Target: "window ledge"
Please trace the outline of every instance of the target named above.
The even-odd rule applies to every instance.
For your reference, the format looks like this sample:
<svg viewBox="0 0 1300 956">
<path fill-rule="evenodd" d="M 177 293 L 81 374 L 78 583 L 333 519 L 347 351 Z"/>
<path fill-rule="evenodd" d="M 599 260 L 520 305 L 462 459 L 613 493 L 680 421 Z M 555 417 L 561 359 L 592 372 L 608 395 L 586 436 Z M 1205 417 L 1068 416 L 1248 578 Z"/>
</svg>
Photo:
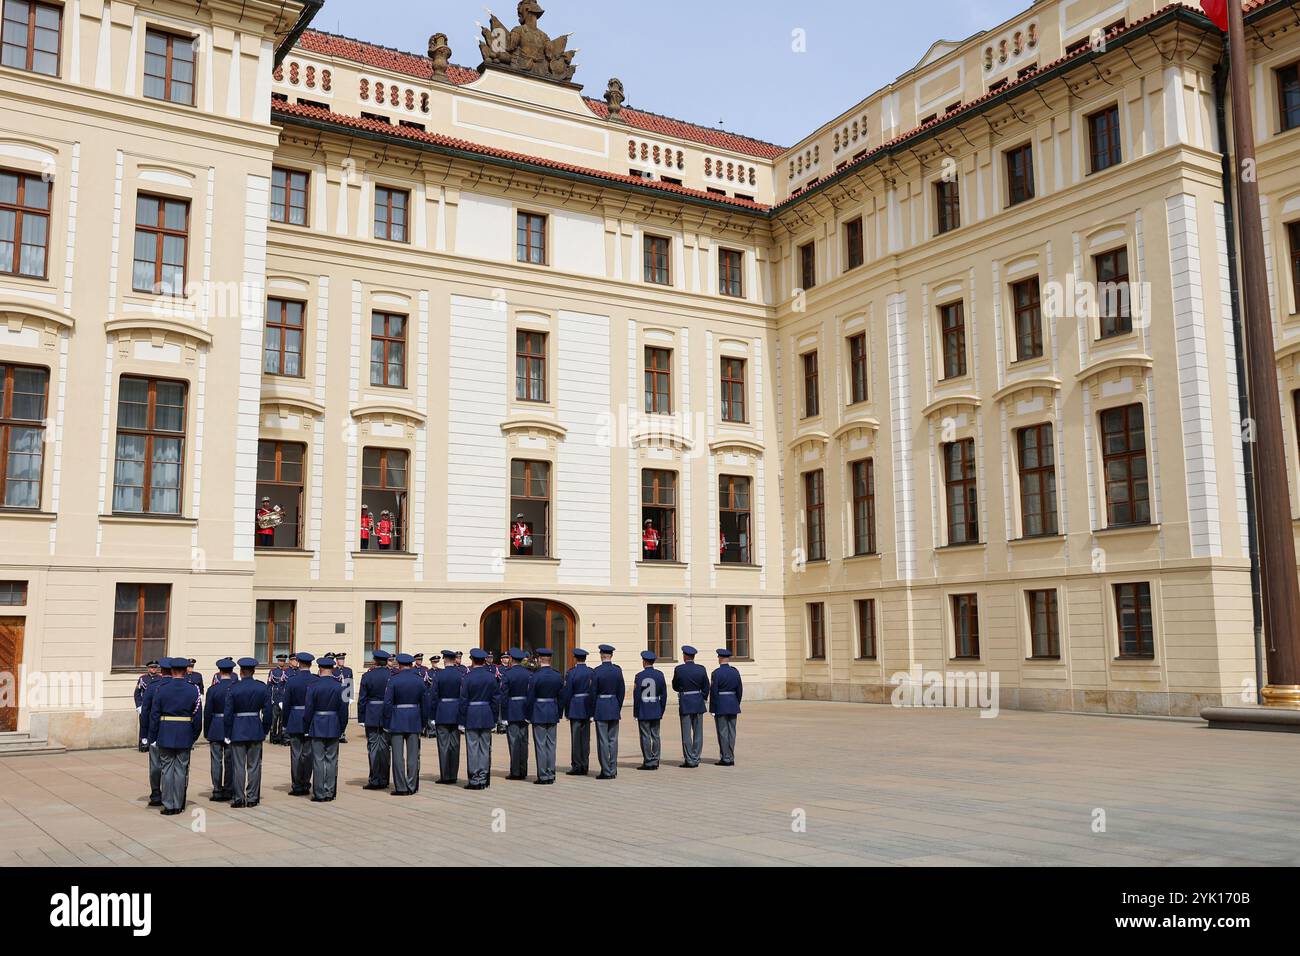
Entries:
<svg viewBox="0 0 1300 956">
<path fill-rule="evenodd" d="M 978 656 L 956 656 L 951 658 L 950 659 L 949 663 L 982 663 L 982 658 Z"/>
<path fill-rule="evenodd" d="M 982 549 L 987 546 L 985 542 L 966 542 L 939 546 L 935 548 L 935 552 L 947 552 Z"/>
<path fill-rule="evenodd" d="M 511 555 L 504 558 L 507 562 L 512 563 L 557 566 L 561 563 L 562 559 L 538 556 L 517 556 Z"/>
<path fill-rule="evenodd" d="M 291 556 L 295 557 L 310 556 L 315 555 L 314 551 L 298 548 L 271 548 L 261 547 L 255 549 L 255 555 L 259 557 L 271 555 L 278 556 Z"/>
<path fill-rule="evenodd" d="M 688 563 L 676 561 L 667 561 L 643 560 L 637 562 L 637 566 L 641 568 L 653 568 L 658 567 L 678 569 L 685 569 L 689 567 Z"/>
<path fill-rule="evenodd" d="M 1053 534 L 1021 536 L 1017 538 L 1011 539 L 1007 542 L 1009 546 L 1016 547 L 1031 546 L 1037 544 L 1062 544 L 1065 540 L 1065 535 L 1058 533 Z"/>
<path fill-rule="evenodd" d="M 1092 534 L 1096 536 L 1113 536 L 1136 535 L 1147 533 L 1152 533 L 1160 531 L 1162 526 L 1158 523 L 1147 523 L 1143 524 L 1121 525 L 1097 529 L 1093 529 Z"/>
<path fill-rule="evenodd" d="M 854 663 L 859 663 L 863 664 L 870 663 L 874 664 L 879 662 L 879 657 L 854 657 Z"/>
<path fill-rule="evenodd" d="M 366 551 L 355 551 L 351 552 L 351 556 L 355 559 L 363 559 L 376 558 L 384 560 L 405 560 L 414 561 L 420 556 L 414 553 L 387 551 Z M 314 552 L 290 552 L 297 554 L 310 554 Z"/>
<path fill-rule="evenodd" d="M 719 570 L 761 571 L 763 566 L 755 564 L 731 563 L 725 563 L 715 562 L 714 568 Z"/>
<path fill-rule="evenodd" d="M 147 515 L 101 514 L 99 518 L 100 523 L 111 524 L 148 526 L 157 526 L 161 524 L 174 525 L 180 527 L 197 527 L 198 519 L 177 516 Z"/>
<path fill-rule="evenodd" d="M 1025 663 L 1032 665 L 1035 664 L 1058 665 L 1062 663 L 1063 659 L 1059 656 L 1050 656 L 1030 657 L 1025 659 Z"/>
<path fill-rule="evenodd" d="M 1149 667 L 1155 665 L 1156 661 L 1154 654 L 1149 656 L 1118 656 L 1113 659 L 1113 663 L 1132 666 Z"/>
<path fill-rule="evenodd" d="M 849 555 L 842 559 L 846 562 L 856 562 L 877 561 L 881 560 L 882 556 L 881 552 L 871 552 L 868 553 Z"/>
<path fill-rule="evenodd" d="M 19 520 L 41 522 L 47 522 L 57 520 L 57 514 L 50 512 L 0 509 L 0 520 L 14 519 Z"/>
</svg>

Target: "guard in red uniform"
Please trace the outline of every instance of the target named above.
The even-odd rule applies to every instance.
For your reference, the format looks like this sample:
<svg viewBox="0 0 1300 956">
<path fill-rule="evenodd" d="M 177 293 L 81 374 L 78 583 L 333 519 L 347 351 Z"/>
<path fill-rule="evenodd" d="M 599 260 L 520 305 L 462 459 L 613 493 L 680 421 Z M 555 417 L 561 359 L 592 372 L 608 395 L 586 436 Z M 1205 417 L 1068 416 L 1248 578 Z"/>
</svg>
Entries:
<svg viewBox="0 0 1300 956">
<path fill-rule="evenodd" d="M 645 519 L 643 534 L 643 560 L 657 560 L 660 556 L 660 534 L 653 526 L 652 519 Z"/>
<path fill-rule="evenodd" d="M 512 549 L 515 555 L 531 555 L 533 542 L 530 528 L 524 519 L 523 513 L 515 515 L 515 520 L 511 528 L 511 541 Z"/>
<path fill-rule="evenodd" d="M 273 512 L 270 497 L 263 497 L 261 504 L 257 511 L 256 516 L 258 520 L 255 524 L 256 532 L 256 543 L 258 547 L 272 547 L 274 543 L 275 527 L 261 527 L 261 519 L 269 517 Z"/>
<path fill-rule="evenodd" d="M 362 508 L 360 531 L 360 542 L 361 550 L 365 551 L 369 550 L 371 534 L 374 528 L 374 519 L 367 506 L 363 503 Z"/>
<path fill-rule="evenodd" d="M 382 512 L 376 529 L 380 550 L 389 550 L 392 546 L 395 527 L 389 511 L 386 510 Z"/>
</svg>

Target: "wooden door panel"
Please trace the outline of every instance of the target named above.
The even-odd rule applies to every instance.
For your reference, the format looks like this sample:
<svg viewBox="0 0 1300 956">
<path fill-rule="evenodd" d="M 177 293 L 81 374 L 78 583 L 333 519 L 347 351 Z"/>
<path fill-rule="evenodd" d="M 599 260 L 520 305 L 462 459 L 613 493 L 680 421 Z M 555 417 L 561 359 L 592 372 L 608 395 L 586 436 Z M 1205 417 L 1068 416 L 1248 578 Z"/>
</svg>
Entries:
<svg viewBox="0 0 1300 956">
<path fill-rule="evenodd" d="M 21 618 L 0 618 L 0 672 L 12 675 L 12 688 L 16 695 L 18 687 L 18 676 L 22 655 L 25 619 Z M 0 732 L 11 732 L 17 729 L 18 712 L 15 699 L 12 706 L 7 706 L 11 701 L 0 701 Z"/>
</svg>

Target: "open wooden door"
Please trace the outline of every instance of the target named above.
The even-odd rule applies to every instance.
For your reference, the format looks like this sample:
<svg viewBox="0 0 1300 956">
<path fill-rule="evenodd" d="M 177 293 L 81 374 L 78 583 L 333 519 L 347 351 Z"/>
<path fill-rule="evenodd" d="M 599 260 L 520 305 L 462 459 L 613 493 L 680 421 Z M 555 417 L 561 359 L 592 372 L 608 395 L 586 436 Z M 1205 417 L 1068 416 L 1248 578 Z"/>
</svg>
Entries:
<svg viewBox="0 0 1300 956">
<path fill-rule="evenodd" d="M 11 685 L 12 695 L 0 695 L 0 732 L 16 732 L 18 719 L 17 695 L 19 686 L 19 669 L 21 665 L 25 618 L 0 618 L 0 673 L 12 675 Z"/>
</svg>

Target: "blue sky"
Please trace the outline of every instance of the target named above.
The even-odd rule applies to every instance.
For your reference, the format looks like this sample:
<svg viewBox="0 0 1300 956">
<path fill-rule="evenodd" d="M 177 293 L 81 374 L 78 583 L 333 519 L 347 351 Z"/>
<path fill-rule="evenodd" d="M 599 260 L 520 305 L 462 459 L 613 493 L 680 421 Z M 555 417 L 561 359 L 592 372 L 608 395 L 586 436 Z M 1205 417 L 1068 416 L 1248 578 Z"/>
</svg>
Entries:
<svg viewBox="0 0 1300 956">
<path fill-rule="evenodd" d="M 540 0 L 546 11 L 541 26 L 553 35 L 574 33 L 570 45 L 580 48 L 576 79 L 590 96 L 601 97 L 611 75 L 624 81 L 628 105 L 789 145 L 915 65 L 936 39 L 965 39 L 1030 7 L 1030 0 L 856 0 L 637 0 Z M 328 0 L 315 21 L 317 28 L 413 52 L 423 52 L 432 32 L 447 33 L 455 62 L 473 68 L 479 64 L 477 21 L 488 22 L 482 0 Z M 492 11 L 508 25 L 516 23 L 515 0 L 487 0 Z M 795 30 L 805 31 L 806 53 L 792 50 Z"/>
</svg>

